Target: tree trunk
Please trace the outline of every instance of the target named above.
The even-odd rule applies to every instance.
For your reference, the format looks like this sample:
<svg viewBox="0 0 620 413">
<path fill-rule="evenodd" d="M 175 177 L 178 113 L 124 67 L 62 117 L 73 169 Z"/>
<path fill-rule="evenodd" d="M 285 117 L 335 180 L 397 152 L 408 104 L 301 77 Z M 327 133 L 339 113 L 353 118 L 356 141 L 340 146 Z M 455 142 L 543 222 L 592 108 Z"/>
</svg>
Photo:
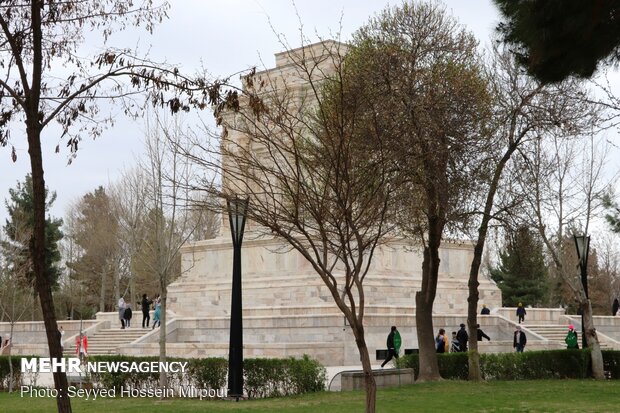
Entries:
<svg viewBox="0 0 620 413">
<path fill-rule="evenodd" d="M 12 360 L 12 353 L 11 349 L 13 340 L 14 328 L 15 321 L 11 319 L 10 326 L 10 341 L 8 353 L 9 369 L 9 378 L 8 393 L 12 393 L 13 389 L 14 375 Z M 13 316 L 15 316 L 14 308 L 13 310 Z M 15 294 L 13 297 L 15 301 Z M 0 345 L 1 347 L 1 342 Z"/>
<path fill-rule="evenodd" d="M 586 341 L 591 351 L 592 374 L 595 379 L 600 380 L 605 380 L 603 358 L 596 330 L 594 326 L 593 319 L 592 309 L 590 300 L 589 299 L 581 303 L 585 328 Z"/>
<path fill-rule="evenodd" d="M 416 328 L 418 337 L 420 370 L 419 374 L 418 381 L 432 381 L 441 379 L 439 371 L 435 344 L 432 314 L 433 306 L 437 288 L 439 264 L 440 264 L 439 251 L 443 226 L 438 218 L 433 219 L 429 219 L 429 235 L 428 246 L 424 248 L 424 257 L 422 267 L 422 286 L 420 291 L 416 292 Z"/>
<path fill-rule="evenodd" d="M 120 280 L 118 275 L 115 269 L 111 268 L 110 267 L 110 271 L 112 275 L 113 279 L 113 297 L 114 297 L 113 301 L 115 301 L 119 299 L 121 294 L 120 291 Z M 131 304 L 133 308 L 137 308 L 138 307 L 134 307 L 133 298 L 133 297 L 130 290 L 130 296 L 127 301 L 127 302 Z"/>
<path fill-rule="evenodd" d="M 101 273 L 101 281 L 100 294 L 99 311 L 101 312 L 105 312 L 105 284 L 106 286 L 105 277 L 105 272 L 102 268 Z M 116 298 L 117 299 L 121 297 Z"/>
<path fill-rule="evenodd" d="M 140 295 L 138 291 L 136 289 L 136 285 L 134 276 L 130 272 L 129 287 L 130 295 L 132 298 L 132 300 L 138 299 L 136 306 L 136 308 L 140 308 L 141 304 L 140 299 Z M 120 278 L 118 274 L 114 276 L 118 279 Z M 119 283 L 120 285 L 120 281 L 119 279 Z M 119 284 L 119 288 L 120 290 L 120 286 Z"/>
<path fill-rule="evenodd" d="M 166 323 L 167 319 L 166 314 L 167 287 L 166 278 L 165 276 L 160 276 L 160 284 L 161 292 L 160 296 L 161 300 L 160 325 L 159 330 L 160 330 L 159 343 L 159 360 L 162 364 L 166 362 Z M 161 370 L 159 380 L 160 388 L 164 389 L 167 385 L 167 376 L 165 372 Z M 166 392 L 162 392 L 162 399 L 164 398 L 163 394 Z"/>
<path fill-rule="evenodd" d="M 373 374 L 370 357 L 364 336 L 364 329 L 361 323 L 351 323 L 356 342 L 359 352 L 364 376 L 366 396 L 366 413 L 375 413 L 376 409 L 376 381 Z"/>
<path fill-rule="evenodd" d="M 38 103 L 33 114 L 31 110 L 27 115 L 27 132 L 31 165 L 33 192 L 34 222 L 31 244 L 31 256 L 36 282 L 36 288 L 39 296 L 49 349 L 50 357 L 61 358 L 62 354 L 60 343 L 56 338 L 58 329 L 51 288 L 45 266 L 45 188 L 40 139 L 40 127 L 38 119 Z M 70 399 L 67 394 L 68 383 L 65 372 L 55 372 L 53 375 L 55 387 L 58 391 L 57 406 L 59 413 L 72 413 Z"/>
<path fill-rule="evenodd" d="M 468 285 L 469 289 L 468 302 L 468 318 L 467 316 L 470 344 L 468 359 L 468 377 L 470 381 L 481 381 L 482 377 L 480 366 L 480 354 L 478 350 L 477 333 L 477 320 L 479 296 L 479 284 L 478 277 L 488 230 L 488 228 L 494 203 L 494 198 L 499 186 L 500 178 L 507 163 L 518 146 L 521 140 L 519 138 L 512 141 L 497 165 L 488 191 L 482 218 L 471 264 Z"/>
</svg>

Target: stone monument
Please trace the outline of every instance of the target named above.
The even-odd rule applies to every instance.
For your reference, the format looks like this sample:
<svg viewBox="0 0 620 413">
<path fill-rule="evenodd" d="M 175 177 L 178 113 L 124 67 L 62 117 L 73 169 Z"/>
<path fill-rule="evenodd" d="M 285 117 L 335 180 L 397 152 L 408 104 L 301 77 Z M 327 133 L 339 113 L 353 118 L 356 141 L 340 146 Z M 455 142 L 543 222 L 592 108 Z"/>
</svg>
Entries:
<svg viewBox="0 0 620 413">
<path fill-rule="evenodd" d="M 253 235 L 251 221 L 242 247 L 244 335 L 245 356 L 268 356 L 275 357 L 312 355 L 328 366 L 358 363 L 358 352 L 344 317 L 333 301 L 330 292 L 308 262 L 298 253 L 278 239 Z M 182 251 L 183 275 L 168 287 L 168 306 L 180 323 L 173 332 L 175 342 L 194 343 L 202 355 L 227 355 L 232 265 L 232 244 L 227 219 L 223 219 L 220 235 L 216 238 L 185 246 Z M 403 334 L 403 348 L 417 348 L 415 325 L 415 294 L 421 283 L 422 256 L 420 248 L 405 240 L 393 239 L 377 249 L 364 284 L 366 299 L 365 329 L 370 353 L 374 360 L 374 350 L 385 348 L 385 337 L 391 325 L 397 325 Z M 471 242 L 444 242 L 441 251 L 440 275 L 434 310 L 438 314 L 466 316 L 469 267 L 474 253 Z M 319 69 L 316 73 L 325 73 L 331 63 L 327 57 L 334 48 L 344 46 L 331 40 L 276 54 L 276 67 L 257 74 L 277 85 L 285 82 L 303 91 L 303 79 L 296 71 L 295 59 L 310 59 Z M 491 280 L 480 277 L 480 301 L 492 308 L 501 306 L 501 292 Z M 240 140 L 245 137 L 231 133 L 228 139 Z"/>
</svg>

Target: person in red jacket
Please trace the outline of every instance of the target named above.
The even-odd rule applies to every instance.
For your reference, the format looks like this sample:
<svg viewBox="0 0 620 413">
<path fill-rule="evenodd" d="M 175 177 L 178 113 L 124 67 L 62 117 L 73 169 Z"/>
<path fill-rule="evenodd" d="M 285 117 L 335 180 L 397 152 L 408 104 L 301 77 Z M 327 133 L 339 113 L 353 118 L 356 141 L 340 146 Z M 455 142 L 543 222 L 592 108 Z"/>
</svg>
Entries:
<svg viewBox="0 0 620 413">
<path fill-rule="evenodd" d="M 88 342 L 87 337 L 87 336 L 82 333 L 80 333 L 76 338 L 76 353 L 80 359 L 82 362 L 86 356 L 87 357 Z"/>
</svg>

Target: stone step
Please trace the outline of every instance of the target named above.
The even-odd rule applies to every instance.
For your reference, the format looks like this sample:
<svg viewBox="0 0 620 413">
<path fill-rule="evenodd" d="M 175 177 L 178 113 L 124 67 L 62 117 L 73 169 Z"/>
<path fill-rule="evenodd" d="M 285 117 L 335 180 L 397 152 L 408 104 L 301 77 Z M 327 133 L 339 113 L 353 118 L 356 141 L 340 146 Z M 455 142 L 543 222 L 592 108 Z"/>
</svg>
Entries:
<svg viewBox="0 0 620 413">
<path fill-rule="evenodd" d="M 92 355 L 113 354 L 117 354 L 119 346 L 128 344 L 140 338 L 151 331 L 151 329 L 144 329 L 140 328 L 131 328 L 125 329 L 115 328 L 101 329 L 88 337 L 88 354 Z M 65 354 L 74 355 L 76 352 L 76 345 L 74 341 L 71 345 L 65 346 Z"/>
<path fill-rule="evenodd" d="M 564 343 L 568 329 L 567 325 L 556 325 L 538 324 L 530 325 L 524 324 L 524 328 L 525 327 L 546 339 L 552 341 L 556 341 Z M 601 340 L 599 342 L 601 349 L 610 349 L 614 347 L 605 341 Z M 578 331 L 578 337 L 581 342 L 581 333 L 582 332 Z"/>
</svg>

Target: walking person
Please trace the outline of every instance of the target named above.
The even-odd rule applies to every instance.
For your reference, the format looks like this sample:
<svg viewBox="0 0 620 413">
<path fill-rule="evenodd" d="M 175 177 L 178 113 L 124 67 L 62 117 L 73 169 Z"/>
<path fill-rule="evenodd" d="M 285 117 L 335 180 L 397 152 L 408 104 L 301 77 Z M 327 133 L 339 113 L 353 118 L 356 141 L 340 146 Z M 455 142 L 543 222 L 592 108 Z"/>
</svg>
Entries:
<svg viewBox="0 0 620 413">
<path fill-rule="evenodd" d="M 620 309 L 620 303 L 618 299 L 619 298 L 615 298 L 613 302 L 612 309 L 612 316 L 617 316 Z"/>
<path fill-rule="evenodd" d="M 516 352 L 523 352 L 527 342 L 527 338 L 520 325 L 517 325 L 516 330 L 514 333 L 513 346 L 516 350 Z"/>
<path fill-rule="evenodd" d="M 490 315 L 490 310 L 484 303 L 482 306 L 481 315 Z"/>
<path fill-rule="evenodd" d="M 124 312 L 124 319 L 126 328 L 129 328 L 131 323 L 132 315 L 131 303 L 127 303 L 126 306 L 126 308 Z"/>
<path fill-rule="evenodd" d="M 393 358 L 399 359 L 398 350 L 400 346 L 400 335 L 396 327 L 397 326 L 392 326 L 390 332 L 387 337 L 388 356 L 381 365 L 382 368 Z"/>
<path fill-rule="evenodd" d="M 78 356 L 81 362 L 83 363 L 85 358 L 87 357 L 88 343 L 87 336 L 81 332 L 80 333 L 76 338 L 76 353 Z"/>
<path fill-rule="evenodd" d="M 567 344 L 567 349 L 579 349 L 578 341 L 578 337 L 573 325 L 571 323 L 569 326 L 569 330 L 565 339 L 565 343 Z"/>
<path fill-rule="evenodd" d="M 159 296 L 155 301 L 155 309 L 154 313 L 152 329 L 153 329 L 157 326 L 161 325 L 160 319 L 161 313 L 161 300 Z"/>
<path fill-rule="evenodd" d="M 449 351 L 449 345 L 447 337 L 445 335 L 445 331 L 442 327 L 442 329 L 440 329 L 438 334 L 435 339 L 436 343 L 436 352 L 439 353 L 445 353 Z"/>
<path fill-rule="evenodd" d="M 126 304 L 123 297 L 120 297 L 118 301 L 118 313 L 119 319 L 121 322 L 121 329 L 125 328 L 125 321 L 124 315 L 126 307 Z"/>
<path fill-rule="evenodd" d="M 152 300 L 149 300 L 147 294 L 143 294 L 141 303 L 142 315 L 143 315 L 142 322 L 142 328 L 144 329 L 149 327 L 150 317 L 150 307 L 152 303 Z"/>
<path fill-rule="evenodd" d="M 522 303 L 518 303 L 518 308 L 517 306 L 516 314 L 518 318 L 518 323 L 520 324 L 525 321 L 524 320 L 526 313 L 526 311 Z"/>
<path fill-rule="evenodd" d="M 460 328 L 458 332 L 456 337 L 459 342 L 460 350 L 462 352 L 467 352 L 468 350 L 468 333 L 467 333 L 465 324 L 461 323 Z"/>
<path fill-rule="evenodd" d="M 484 333 L 480 328 L 480 325 L 478 324 L 476 325 L 477 329 L 477 341 L 482 341 L 483 338 L 485 338 L 489 341 L 491 340 L 489 336 Z"/>
</svg>

